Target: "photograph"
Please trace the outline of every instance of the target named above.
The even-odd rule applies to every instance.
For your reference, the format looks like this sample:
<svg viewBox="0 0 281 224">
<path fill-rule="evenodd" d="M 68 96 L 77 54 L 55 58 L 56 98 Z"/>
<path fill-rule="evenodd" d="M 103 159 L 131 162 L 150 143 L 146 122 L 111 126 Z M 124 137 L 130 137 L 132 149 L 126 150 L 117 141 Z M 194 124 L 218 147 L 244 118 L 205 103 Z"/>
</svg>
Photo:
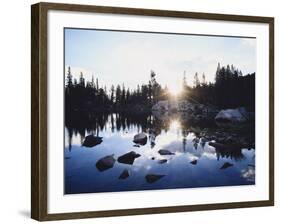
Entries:
<svg viewBox="0 0 281 224">
<path fill-rule="evenodd" d="M 250 185 L 255 185 L 255 101 L 256 47 L 256 37 L 246 36 L 233 36 L 205 35 L 193 33 L 175 33 L 97 29 L 69 27 L 64 27 L 64 149 L 64 194 L 96 193 L 193 188 L 228 187 Z"/>
</svg>

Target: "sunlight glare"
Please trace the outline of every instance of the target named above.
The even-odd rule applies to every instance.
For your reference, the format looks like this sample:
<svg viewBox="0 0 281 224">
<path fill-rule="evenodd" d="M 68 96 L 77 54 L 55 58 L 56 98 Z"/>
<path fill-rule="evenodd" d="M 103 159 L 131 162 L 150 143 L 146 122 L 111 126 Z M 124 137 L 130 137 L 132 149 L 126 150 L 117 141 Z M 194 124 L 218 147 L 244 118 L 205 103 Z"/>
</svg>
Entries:
<svg viewBox="0 0 281 224">
<path fill-rule="evenodd" d="M 180 122 L 177 120 L 172 120 L 170 123 L 170 130 L 178 130 L 181 126 Z"/>
<path fill-rule="evenodd" d="M 172 96 L 176 96 L 180 95 L 181 91 L 182 91 L 180 87 L 178 87 L 174 86 L 176 87 L 171 87 L 169 88 L 169 92 Z"/>
</svg>

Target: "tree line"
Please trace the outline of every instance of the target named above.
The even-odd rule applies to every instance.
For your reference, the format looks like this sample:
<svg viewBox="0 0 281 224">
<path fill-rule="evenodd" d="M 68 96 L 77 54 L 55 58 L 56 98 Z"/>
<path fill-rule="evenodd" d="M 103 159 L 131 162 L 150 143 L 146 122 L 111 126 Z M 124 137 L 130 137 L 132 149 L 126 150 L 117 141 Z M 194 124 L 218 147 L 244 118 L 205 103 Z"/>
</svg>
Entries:
<svg viewBox="0 0 281 224">
<path fill-rule="evenodd" d="M 155 72 L 151 71 L 148 83 L 139 85 L 134 89 L 130 89 L 123 84 L 113 85 L 109 88 L 106 86 L 100 86 L 98 78 L 92 77 L 91 81 L 86 81 L 81 71 L 79 79 L 73 78 L 70 66 L 68 68 L 65 85 L 65 106 L 66 110 L 75 111 L 83 110 L 84 111 L 116 111 L 132 109 L 139 110 L 150 110 L 154 104 L 161 100 L 169 100 L 171 97 L 167 86 L 163 87 L 157 82 Z M 205 104 L 210 104 L 222 108 L 234 108 L 243 106 L 253 111 L 255 107 L 255 73 L 245 75 L 239 70 L 232 65 L 221 66 L 219 62 L 215 76 L 215 81 L 207 83 L 205 74 L 202 74 L 201 81 L 198 73 L 195 73 L 193 87 L 187 85 L 185 73 L 182 82 L 182 92 L 177 97 L 178 100 L 187 100 Z"/>
</svg>

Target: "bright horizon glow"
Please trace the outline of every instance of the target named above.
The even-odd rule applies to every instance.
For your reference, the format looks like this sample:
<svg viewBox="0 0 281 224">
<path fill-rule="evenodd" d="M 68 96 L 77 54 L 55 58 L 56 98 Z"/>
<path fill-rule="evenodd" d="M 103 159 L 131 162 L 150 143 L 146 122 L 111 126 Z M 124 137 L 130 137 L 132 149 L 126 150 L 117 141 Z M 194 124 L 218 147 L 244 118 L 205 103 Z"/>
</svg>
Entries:
<svg viewBox="0 0 281 224">
<path fill-rule="evenodd" d="M 179 96 L 182 92 L 182 89 L 180 84 L 179 86 L 170 86 L 172 87 L 168 88 L 168 91 L 170 95 L 175 97 Z"/>
<path fill-rule="evenodd" d="M 111 85 L 123 84 L 130 89 L 136 89 L 137 85 L 148 84 L 150 77 L 150 71 L 153 70 L 156 74 L 156 81 L 164 87 L 167 86 L 173 96 L 177 96 L 181 91 L 182 83 L 184 71 L 186 71 L 186 80 L 188 85 L 193 86 L 193 80 L 195 72 L 198 72 L 200 81 L 202 78 L 202 74 L 205 73 L 207 82 L 213 82 L 218 62 L 224 67 L 228 64 L 232 64 L 243 72 L 243 74 L 251 73 L 256 71 L 256 39 L 250 38 L 225 37 L 190 35 L 182 35 L 151 33 L 110 31 L 73 29 L 67 28 L 65 31 L 65 73 L 67 73 L 67 67 L 70 65 L 73 77 L 78 79 L 82 71 L 86 81 L 90 81 L 93 75 L 95 79 L 98 78 L 101 87 L 105 86 L 109 89 Z"/>
</svg>

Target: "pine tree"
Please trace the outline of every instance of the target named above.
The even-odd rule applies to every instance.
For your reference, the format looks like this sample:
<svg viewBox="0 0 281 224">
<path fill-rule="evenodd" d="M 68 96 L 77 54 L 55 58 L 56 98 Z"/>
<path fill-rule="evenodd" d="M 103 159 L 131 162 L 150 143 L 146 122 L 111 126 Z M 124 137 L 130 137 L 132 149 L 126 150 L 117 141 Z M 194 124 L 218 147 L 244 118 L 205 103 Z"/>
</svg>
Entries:
<svg viewBox="0 0 281 224">
<path fill-rule="evenodd" d="M 202 84 L 205 85 L 206 85 L 206 78 L 204 72 L 202 75 Z"/>
<path fill-rule="evenodd" d="M 67 76 L 66 86 L 69 88 L 71 88 L 73 86 L 72 79 L 71 69 L 69 65 L 68 69 Z"/>
<path fill-rule="evenodd" d="M 117 106 L 120 106 L 121 100 L 121 88 L 119 84 L 118 84 L 116 88 L 116 92 L 115 95 L 116 99 L 115 102 Z"/>
<path fill-rule="evenodd" d="M 124 82 L 122 86 L 121 97 L 121 105 L 125 105 L 126 103 L 126 92 Z"/>
<path fill-rule="evenodd" d="M 98 92 L 99 90 L 99 82 L 97 77 L 96 79 L 96 86 Z"/>
<path fill-rule="evenodd" d="M 184 71 L 183 79 L 183 83 L 182 86 L 183 90 L 185 90 L 187 86 L 186 75 L 186 71 Z"/>
<path fill-rule="evenodd" d="M 114 85 L 112 85 L 110 91 L 111 91 L 111 95 L 110 100 L 113 105 L 114 102 L 114 94 L 115 92 Z"/>
<path fill-rule="evenodd" d="M 196 87 L 200 86 L 200 83 L 197 71 L 194 76 L 194 86 Z"/>
<path fill-rule="evenodd" d="M 81 71 L 79 80 L 79 84 L 81 87 L 85 87 L 85 80 L 83 76 L 83 74 Z"/>
</svg>

